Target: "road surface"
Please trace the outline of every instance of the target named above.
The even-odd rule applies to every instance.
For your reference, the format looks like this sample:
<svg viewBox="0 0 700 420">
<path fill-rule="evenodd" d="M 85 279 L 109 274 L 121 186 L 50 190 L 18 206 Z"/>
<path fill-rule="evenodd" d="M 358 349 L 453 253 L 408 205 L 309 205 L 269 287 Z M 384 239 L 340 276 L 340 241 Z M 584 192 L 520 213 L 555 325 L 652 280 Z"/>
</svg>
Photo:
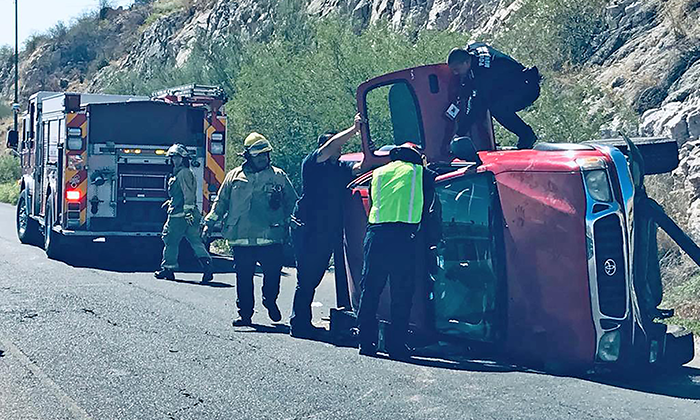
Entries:
<svg viewBox="0 0 700 420">
<path fill-rule="evenodd" d="M 612 378 L 578 378 L 554 376 L 484 361 L 454 362 L 424 358 L 411 363 L 359 356 L 356 349 L 288 337 L 285 325 L 271 325 L 264 311 L 255 313 L 256 328 L 233 328 L 230 324 L 235 307 L 234 274 L 218 274 L 212 286 L 198 285 L 198 274 L 179 275 L 176 282 L 154 280 L 150 271 L 133 267 L 132 262 L 98 248 L 91 250 L 92 266 L 78 267 L 47 259 L 42 249 L 18 244 L 14 228 L 14 208 L 0 204 L 0 419 L 429 419 L 537 419 L 700 419 L 700 369 L 686 368 L 677 375 L 638 383 Z M 315 318 L 319 324 L 334 302 L 332 281 L 328 275 L 318 290 Z M 289 316 L 295 271 L 285 270 L 279 303 L 286 320 Z M 227 261 L 217 261 L 221 269 Z"/>
</svg>

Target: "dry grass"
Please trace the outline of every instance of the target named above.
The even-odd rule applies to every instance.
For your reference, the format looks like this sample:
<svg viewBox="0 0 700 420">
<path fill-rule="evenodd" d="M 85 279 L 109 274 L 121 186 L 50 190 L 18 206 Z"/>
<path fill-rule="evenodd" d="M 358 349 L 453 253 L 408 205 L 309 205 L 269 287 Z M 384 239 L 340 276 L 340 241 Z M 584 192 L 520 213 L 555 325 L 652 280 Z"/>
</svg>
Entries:
<svg viewBox="0 0 700 420">
<path fill-rule="evenodd" d="M 152 5 L 151 13 L 146 20 L 143 25 L 144 28 L 149 26 L 161 17 L 169 15 L 189 7 L 193 4 L 193 0 L 156 0 Z"/>
</svg>

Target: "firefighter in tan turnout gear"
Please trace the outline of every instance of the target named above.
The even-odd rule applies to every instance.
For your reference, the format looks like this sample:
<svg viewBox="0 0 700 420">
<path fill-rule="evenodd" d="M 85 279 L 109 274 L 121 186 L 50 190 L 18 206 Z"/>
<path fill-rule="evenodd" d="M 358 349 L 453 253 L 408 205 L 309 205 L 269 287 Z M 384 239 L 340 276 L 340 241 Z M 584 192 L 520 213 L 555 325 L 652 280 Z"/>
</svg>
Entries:
<svg viewBox="0 0 700 420">
<path fill-rule="evenodd" d="M 202 282 L 210 282 L 213 278 L 210 256 L 202 241 L 199 231 L 201 215 L 196 205 L 196 181 L 194 175 L 189 167 L 189 155 L 186 147 L 180 144 L 175 144 L 168 149 L 167 156 L 171 159 L 173 166 L 173 172 L 168 181 L 168 191 L 170 199 L 164 203 L 167 207 L 168 216 L 162 232 L 162 238 L 164 243 L 163 258 L 160 269 L 153 275 L 158 279 L 165 279 L 174 280 L 174 271 L 178 266 L 178 256 L 180 244 L 183 238 L 189 242 L 203 269 Z"/>
<path fill-rule="evenodd" d="M 289 222 L 291 213 L 297 198 L 296 192 L 284 171 L 270 165 L 270 152 L 272 148 L 268 140 L 260 134 L 252 133 L 245 139 L 243 156 L 245 160 L 244 164 L 229 172 L 219 190 L 213 207 L 205 219 L 205 238 L 214 223 L 221 222 L 223 235 L 232 247 L 235 264 L 237 287 L 237 303 L 239 318 L 233 321 L 234 326 L 250 326 L 254 308 L 253 279 L 257 263 L 261 264 L 263 272 L 263 303 L 271 320 L 276 323 L 282 319 L 276 302 L 279 292 L 281 271 L 283 264 L 283 245 L 287 236 Z"/>
</svg>

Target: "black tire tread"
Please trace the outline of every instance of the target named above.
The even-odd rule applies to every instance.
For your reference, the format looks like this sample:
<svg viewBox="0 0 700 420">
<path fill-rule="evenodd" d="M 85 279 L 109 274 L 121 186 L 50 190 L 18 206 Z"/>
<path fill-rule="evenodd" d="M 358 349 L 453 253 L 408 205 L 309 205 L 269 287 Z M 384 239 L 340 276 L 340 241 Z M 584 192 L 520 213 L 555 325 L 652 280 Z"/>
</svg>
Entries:
<svg viewBox="0 0 700 420">
<path fill-rule="evenodd" d="M 679 166 L 678 144 L 675 140 L 664 137 L 641 137 L 639 138 L 631 138 L 632 142 L 639 148 L 645 163 L 645 175 L 651 175 L 671 172 Z M 627 154 L 627 143 L 621 138 L 607 139 L 584 142 L 586 144 L 596 144 L 615 147 L 619 149 L 622 153 Z"/>
</svg>

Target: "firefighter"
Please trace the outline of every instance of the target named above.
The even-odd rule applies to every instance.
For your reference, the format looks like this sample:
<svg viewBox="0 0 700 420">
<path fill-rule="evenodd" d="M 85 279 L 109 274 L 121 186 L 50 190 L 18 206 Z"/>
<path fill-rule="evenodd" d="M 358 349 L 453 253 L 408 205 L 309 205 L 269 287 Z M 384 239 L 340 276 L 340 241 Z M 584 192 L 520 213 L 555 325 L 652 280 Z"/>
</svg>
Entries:
<svg viewBox="0 0 700 420">
<path fill-rule="evenodd" d="M 188 152 L 185 146 L 181 144 L 174 144 L 168 150 L 166 154 L 171 160 L 173 167 L 173 172 L 168 181 L 168 191 L 170 199 L 163 204 L 167 207 L 168 216 L 162 232 L 162 238 L 164 243 L 163 258 L 161 265 L 161 269 L 155 272 L 154 276 L 158 279 L 174 280 L 174 271 L 178 265 L 179 246 L 183 238 L 189 242 L 203 270 L 202 282 L 206 283 L 213 279 L 211 264 L 211 258 L 199 234 L 201 215 L 197 208 L 195 196 L 197 187 L 194 175 L 190 169 L 190 160 Z"/>
<path fill-rule="evenodd" d="M 460 77 L 460 88 L 455 109 L 459 109 L 459 113 L 447 115 L 457 116 L 457 136 L 468 136 L 471 124 L 488 109 L 496 120 L 505 128 L 518 136 L 517 148 L 522 149 L 531 148 L 538 138 L 532 129 L 516 113 L 533 104 L 540 94 L 540 76 L 536 67 L 527 68 L 509 56 L 483 43 L 471 43 L 464 49 L 455 48 L 448 54 L 447 63 L 453 73 Z"/>
<path fill-rule="evenodd" d="M 391 358 L 402 359 L 410 356 L 410 351 L 406 344 L 406 339 L 416 272 L 416 261 L 420 250 L 416 237 L 424 219 L 428 214 L 433 202 L 435 173 L 424 167 L 424 158 L 414 146 L 405 145 L 394 148 L 390 151 L 391 162 L 374 170 L 370 188 L 371 205 L 364 245 L 364 262 L 361 281 L 362 287 L 358 316 L 360 355 L 374 355 L 377 350 L 377 321 L 376 316 L 380 296 L 388 277 L 390 282 L 391 302 L 391 323 L 386 334 L 386 348 Z"/>
<path fill-rule="evenodd" d="M 295 190 L 284 171 L 271 165 L 270 156 L 272 148 L 269 142 L 263 135 L 253 132 L 244 140 L 243 164 L 229 172 L 220 188 L 215 202 L 210 212 L 205 218 L 204 236 L 206 237 L 214 223 L 221 222 L 223 235 L 229 242 L 233 250 L 237 280 L 237 304 L 239 317 L 233 321 L 233 326 L 250 326 L 254 308 L 254 297 L 253 280 L 257 263 L 261 264 L 263 272 L 263 303 L 272 322 L 280 322 L 281 315 L 276 302 L 279 292 L 281 272 L 284 260 L 283 245 L 287 236 L 290 216 L 297 197 Z"/>
<path fill-rule="evenodd" d="M 296 337 L 313 338 L 322 330 L 313 326 L 311 322 L 312 316 L 311 305 L 315 291 L 322 279 L 336 246 L 342 242 L 342 229 L 343 205 L 348 191 L 346 187 L 352 180 L 355 175 L 362 171 L 361 163 L 345 162 L 339 161 L 342 146 L 361 130 L 361 116 L 357 114 L 353 126 L 339 133 L 326 133 L 318 137 L 318 147 L 304 159 L 301 166 L 302 194 L 296 205 L 290 227 L 297 264 L 297 282 L 290 324 L 290 334 Z"/>
</svg>

